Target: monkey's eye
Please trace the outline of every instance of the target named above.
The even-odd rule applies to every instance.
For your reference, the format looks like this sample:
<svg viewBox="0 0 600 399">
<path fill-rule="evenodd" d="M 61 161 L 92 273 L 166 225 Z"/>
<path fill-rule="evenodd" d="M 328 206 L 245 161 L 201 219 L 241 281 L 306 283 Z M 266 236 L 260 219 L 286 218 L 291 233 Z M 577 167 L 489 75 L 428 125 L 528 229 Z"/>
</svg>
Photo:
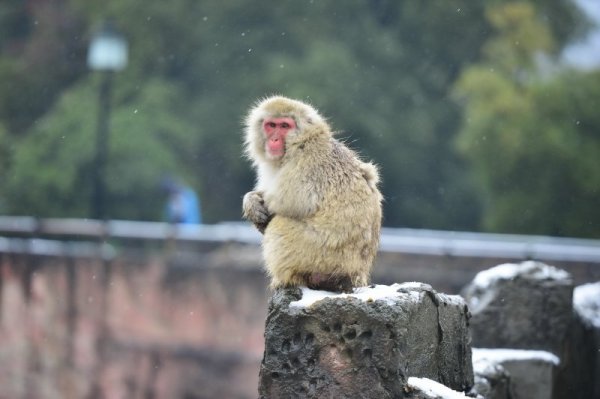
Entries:
<svg viewBox="0 0 600 399">
<path fill-rule="evenodd" d="M 270 122 L 266 123 L 267 126 L 271 128 L 275 128 L 276 127 L 276 123 L 274 122 Z"/>
<path fill-rule="evenodd" d="M 287 122 L 283 122 L 282 124 L 281 122 L 281 128 L 286 129 L 290 128 L 290 126 Z"/>
</svg>

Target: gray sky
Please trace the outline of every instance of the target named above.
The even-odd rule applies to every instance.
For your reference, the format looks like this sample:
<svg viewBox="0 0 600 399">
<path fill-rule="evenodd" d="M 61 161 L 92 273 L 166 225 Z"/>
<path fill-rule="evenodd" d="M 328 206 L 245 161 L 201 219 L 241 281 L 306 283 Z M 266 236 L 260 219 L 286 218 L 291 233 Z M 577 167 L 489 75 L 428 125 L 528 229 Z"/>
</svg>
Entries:
<svg viewBox="0 0 600 399">
<path fill-rule="evenodd" d="M 600 68 L 600 0 L 575 0 L 578 5 L 585 11 L 596 24 L 596 28 L 591 31 L 588 35 L 581 40 L 567 47 L 564 51 L 563 55 L 567 64 L 576 66 L 583 69 L 591 69 Z"/>
</svg>

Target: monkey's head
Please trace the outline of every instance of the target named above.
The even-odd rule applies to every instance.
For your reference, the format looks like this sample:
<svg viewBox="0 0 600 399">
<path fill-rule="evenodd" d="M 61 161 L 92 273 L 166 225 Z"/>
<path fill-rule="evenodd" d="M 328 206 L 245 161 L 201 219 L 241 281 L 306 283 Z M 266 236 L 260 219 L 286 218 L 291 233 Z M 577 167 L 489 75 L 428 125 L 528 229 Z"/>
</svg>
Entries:
<svg viewBox="0 0 600 399">
<path fill-rule="evenodd" d="M 300 144 L 316 134 L 321 135 L 331 135 L 329 129 L 324 120 L 314 108 L 309 105 L 299 101 L 280 96 L 273 96 L 260 101 L 251 110 L 246 120 L 246 154 L 255 161 L 265 161 L 276 163 L 282 160 L 290 147 Z"/>
</svg>

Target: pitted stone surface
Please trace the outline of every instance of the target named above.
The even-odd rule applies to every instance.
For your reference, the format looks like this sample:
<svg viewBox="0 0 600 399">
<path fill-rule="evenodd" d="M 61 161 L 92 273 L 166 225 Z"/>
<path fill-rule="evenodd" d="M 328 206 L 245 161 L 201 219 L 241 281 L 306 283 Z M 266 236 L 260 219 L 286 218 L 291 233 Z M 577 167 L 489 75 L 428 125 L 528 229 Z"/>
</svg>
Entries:
<svg viewBox="0 0 600 399">
<path fill-rule="evenodd" d="M 259 392 L 261 398 L 334 398 L 405 398 L 407 377 L 424 377 L 441 383 L 457 391 L 464 391 L 474 385 L 468 329 L 469 312 L 461 297 L 438 294 L 427 285 L 411 283 L 394 286 L 394 295 L 386 298 L 364 295 L 358 297 L 348 296 L 327 296 L 307 306 L 289 306 L 293 302 L 298 302 L 308 291 L 304 289 L 278 290 L 271 299 L 265 330 L 265 351 L 260 373 Z"/>
</svg>

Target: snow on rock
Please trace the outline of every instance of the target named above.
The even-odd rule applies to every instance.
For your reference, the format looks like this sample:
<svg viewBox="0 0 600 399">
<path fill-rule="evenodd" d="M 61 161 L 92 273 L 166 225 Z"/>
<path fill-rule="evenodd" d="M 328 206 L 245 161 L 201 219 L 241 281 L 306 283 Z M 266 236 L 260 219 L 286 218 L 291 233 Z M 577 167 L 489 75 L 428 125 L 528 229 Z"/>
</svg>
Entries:
<svg viewBox="0 0 600 399">
<path fill-rule="evenodd" d="M 408 385 L 414 389 L 414 388 L 418 389 L 429 396 L 433 398 L 440 399 L 459 399 L 470 398 L 460 392 L 455 391 L 435 381 L 426 378 L 408 377 Z"/>
<path fill-rule="evenodd" d="M 356 298 L 366 302 L 375 301 L 383 301 L 389 305 L 393 305 L 400 299 L 410 298 L 418 302 L 419 298 L 419 292 L 432 287 L 419 283 L 410 282 L 401 284 L 396 283 L 389 286 L 385 285 L 374 285 L 354 288 L 353 293 L 336 293 L 327 291 L 313 290 L 305 287 L 301 287 L 302 295 L 301 299 L 290 303 L 290 307 L 304 308 L 309 307 L 317 302 L 327 298 Z"/>
<path fill-rule="evenodd" d="M 476 373 L 475 377 L 476 379 L 478 374 L 484 375 L 498 373 L 502 368 L 501 364 L 494 361 L 494 356 L 485 357 L 480 355 L 478 358 L 473 358 L 474 373 Z M 476 349 L 474 348 L 471 350 L 473 351 Z"/>
<path fill-rule="evenodd" d="M 478 288 L 485 289 L 489 287 L 499 280 L 508 280 L 513 279 L 518 276 L 534 279 L 547 280 L 556 280 L 569 279 L 570 275 L 566 271 L 558 269 L 540 262 L 532 261 L 527 261 L 517 264 L 505 263 L 481 272 L 476 275 L 473 281 L 473 285 L 477 286 Z"/>
<path fill-rule="evenodd" d="M 470 392 L 478 394 L 485 398 L 510 398 L 510 375 L 506 369 L 501 364 L 493 362 L 487 359 L 481 358 L 473 362 L 474 378 L 474 385 Z"/>
<path fill-rule="evenodd" d="M 596 328 L 600 328 L 600 282 L 581 285 L 575 288 L 573 295 L 573 303 L 576 311 L 587 323 Z"/>
<path fill-rule="evenodd" d="M 462 296 L 456 295 L 447 295 L 449 294 L 438 293 L 437 295 L 440 301 L 445 303 L 447 304 L 451 304 L 459 306 L 463 306 L 466 304 L 465 300 Z"/>
<path fill-rule="evenodd" d="M 537 360 L 550 363 L 556 366 L 560 365 L 560 360 L 557 356 L 550 352 L 538 350 L 506 349 L 498 349 L 472 348 L 472 354 L 473 362 L 477 368 L 484 368 L 495 363 L 502 363 L 506 361 L 531 360 Z"/>
<path fill-rule="evenodd" d="M 439 301 L 449 305 L 465 306 L 465 302 L 464 298 L 458 295 L 449 295 L 435 292 L 430 285 L 418 282 L 406 282 L 401 284 L 397 283 L 390 285 L 372 285 L 364 287 L 358 287 L 354 288 L 352 293 L 340 293 L 310 289 L 306 287 L 301 287 L 302 295 L 301 299 L 290 303 L 290 307 L 301 308 L 306 308 L 311 306 L 317 302 L 329 298 L 333 299 L 340 298 L 356 298 L 366 302 L 377 301 L 382 301 L 389 305 L 395 305 L 398 300 L 404 300 L 408 299 L 417 302 L 420 300 L 420 293 L 425 291 L 435 293 Z"/>
</svg>

